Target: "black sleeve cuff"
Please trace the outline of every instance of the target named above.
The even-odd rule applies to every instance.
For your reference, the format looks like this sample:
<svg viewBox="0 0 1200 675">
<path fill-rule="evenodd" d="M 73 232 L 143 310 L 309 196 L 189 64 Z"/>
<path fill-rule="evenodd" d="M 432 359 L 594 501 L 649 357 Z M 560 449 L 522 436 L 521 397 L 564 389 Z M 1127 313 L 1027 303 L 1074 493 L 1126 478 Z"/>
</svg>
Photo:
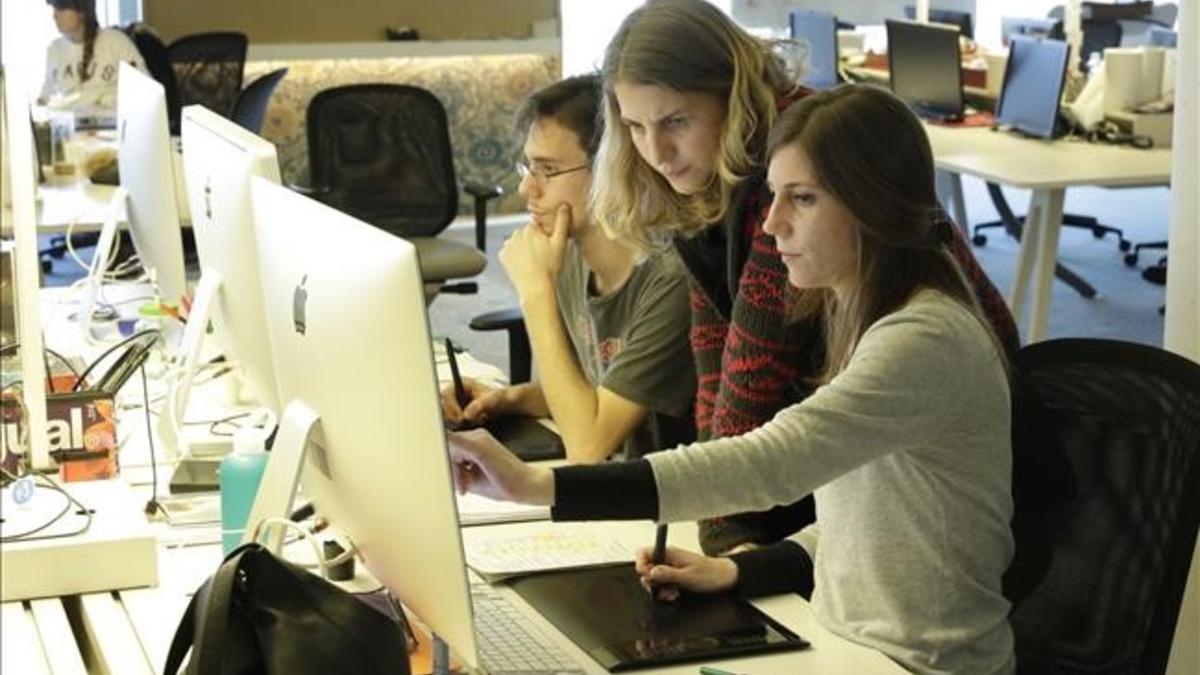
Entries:
<svg viewBox="0 0 1200 675">
<path fill-rule="evenodd" d="M 737 591 L 742 597 L 749 598 L 791 592 L 797 593 L 807 599 L 811 598 L 814 585 L 812 562 L 806 550 L 794 541 L 784 540 L 771 545 L 731 555 L 739 570 Z"/>
<path fill-rule="evenodd" d="M 551 511 L 552 519 L 556 521 L 658 519 L 658 496 L 652 468 L 645 459 L 624 462 L 612 462 L 596 465 L 565 466 L 554 469 L 555 493 L 556 502 Z"/>
</svg>

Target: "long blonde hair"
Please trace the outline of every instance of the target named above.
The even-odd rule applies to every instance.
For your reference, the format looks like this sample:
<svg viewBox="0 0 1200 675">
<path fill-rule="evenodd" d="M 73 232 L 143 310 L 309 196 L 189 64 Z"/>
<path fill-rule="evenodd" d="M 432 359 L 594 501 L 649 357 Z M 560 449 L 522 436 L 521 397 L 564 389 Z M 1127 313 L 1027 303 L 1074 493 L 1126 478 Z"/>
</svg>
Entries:
<svg viewBox="0 0 1200 675">
<path fill-rule="evenodd" d="M 593 182 L 591 199 L 593 215 L 609 234 L 643 247 L 650 245 L 655 231 L 695 233 L 722 217 L 729 207 L 734 186 L 762 164 L 767 134 L 775 118 L 778 98 L 794 88 L 782 63 L 767 44 L 751 36 L 718 9 L 704 0 L 649 0 L 625 19 L 606 50 L 603 68 L 605 129 L 597 157 L 597 175 L 603 178 Z M 613 86 L 620 82 L 659 86 L 683 93 L 707 93 L 723 101 L 725 114 L 714 175 L 709 185 L 697 195 L 680 195 L 637 153 L 628 128 L 623 125 Z"/>
<path fill-rule="evenodd" d="M 795 290 L 789 296 L 790 319 L 823 317 L 826 350 L 824 367 L 815 379 L 818 384 L 827 382 L 847 365 L 863 334 L 875 322 L 903 306 L 920 289 L 933 288 L 957 300 L 975 316 L 997 345 L 997 354 L 1004 355 L 970 285 L 947 246 L 954 235 L 946 222 L 931 217 L 937 207 L 931 146 L 921 124 L 904 103 L 885 90 L 868 85 L 847 85 L 807 96 L 781 114 L 768 139 L 768 159 L 787 146 L 799 146 L 813 168 L 821 185 L 851 212 L 858 224 L 856 235 L 858 253 L 855 292 L 840 302 L 826 289 Z"/>
</svg>

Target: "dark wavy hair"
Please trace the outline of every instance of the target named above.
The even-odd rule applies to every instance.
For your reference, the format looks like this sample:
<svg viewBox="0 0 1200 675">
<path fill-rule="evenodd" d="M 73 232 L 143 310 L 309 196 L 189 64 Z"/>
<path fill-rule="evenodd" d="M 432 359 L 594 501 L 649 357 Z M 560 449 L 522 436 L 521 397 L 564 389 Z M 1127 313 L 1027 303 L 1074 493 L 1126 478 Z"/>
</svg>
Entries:
<svg viewBox="0 0 1200 675">
<path fill-rule="evenodd" d="M 84 82 L 90 79 L 92 62 L 94 57 L 94 47 L 99 28 L 94 0 L 47 0 L 47 4 L 58 10 L 73 10 L 79 13 L 84 23 L 83 48 L 83 54 L 81 64 L 81 71 L 79 75 L 80 82 Z"/>
<path fill-rule="evenodd" d="M 575 134 L 590 160 L 595 157 L 603 131 L 603 120 L 601 113 L 602 88 L 599 74 L 589 74 L 567 78 L 549 85 L 535 92 L 524 100 L 516 114 L 516 130 L 523 135 L 527 135 L 532 126 L 540 119 L 549 118 Z"/>
</svg>

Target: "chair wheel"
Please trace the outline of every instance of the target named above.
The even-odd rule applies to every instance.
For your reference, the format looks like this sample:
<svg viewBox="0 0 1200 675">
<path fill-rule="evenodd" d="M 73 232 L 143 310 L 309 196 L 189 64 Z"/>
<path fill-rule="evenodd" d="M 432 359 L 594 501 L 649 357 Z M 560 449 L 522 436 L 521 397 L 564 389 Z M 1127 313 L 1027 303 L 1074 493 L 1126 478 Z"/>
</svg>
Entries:
<svg viewBox="0 0 1200 675">
<path fill-rule="evenodd" d="M 1119 243 L 1119 250 L 1122 252 L 1128 252 L 1131 248 L 1131 243 L 1127 240 L 1121 240 Z"/>
<path fill-rule="evenodd" d="M 1137 252 L 1133 252 L 1125 255 L 1124 260 L 1125 264 L 1130 267 L 1136 267 L 1139 257 Z"/>
<path fill-rule="evenodd" d="M 988 240 L 986 235 L 980 234 L 975 234 L 972 238 L 972 242 L 975 246 L 980 247 L 985 246 Z"/>
<path fill-rule="evenodd" d="M 53 270 L 53 263 L 49 260 L 41 260 L 40 262 L 41 272 L 44 274 L 51 274 Z"/>
<path fill-rule="evenodd" d="M 1106 235 L 1105 231 L 1097 228 L 1093 228 L 1092 231 L 1093 237 L 1097 239 L 1101 239 Z"/>
</svg>

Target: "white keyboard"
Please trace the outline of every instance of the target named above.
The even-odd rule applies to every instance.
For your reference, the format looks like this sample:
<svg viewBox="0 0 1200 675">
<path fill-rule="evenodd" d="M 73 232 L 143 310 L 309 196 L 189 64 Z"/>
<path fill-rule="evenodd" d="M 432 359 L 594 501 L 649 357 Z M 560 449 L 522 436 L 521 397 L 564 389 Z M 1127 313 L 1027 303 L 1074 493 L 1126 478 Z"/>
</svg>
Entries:
<svg viewBox="0 0 1200 675">
<path fill-rule="evenodd" d="M 471 583 L 471 591 L 479 656 L 485 671 L 490 675 L 583 675 L 584 671 L 560 648 L 528 622 L 510 602 L 485 583 Z"/>
</svg>

